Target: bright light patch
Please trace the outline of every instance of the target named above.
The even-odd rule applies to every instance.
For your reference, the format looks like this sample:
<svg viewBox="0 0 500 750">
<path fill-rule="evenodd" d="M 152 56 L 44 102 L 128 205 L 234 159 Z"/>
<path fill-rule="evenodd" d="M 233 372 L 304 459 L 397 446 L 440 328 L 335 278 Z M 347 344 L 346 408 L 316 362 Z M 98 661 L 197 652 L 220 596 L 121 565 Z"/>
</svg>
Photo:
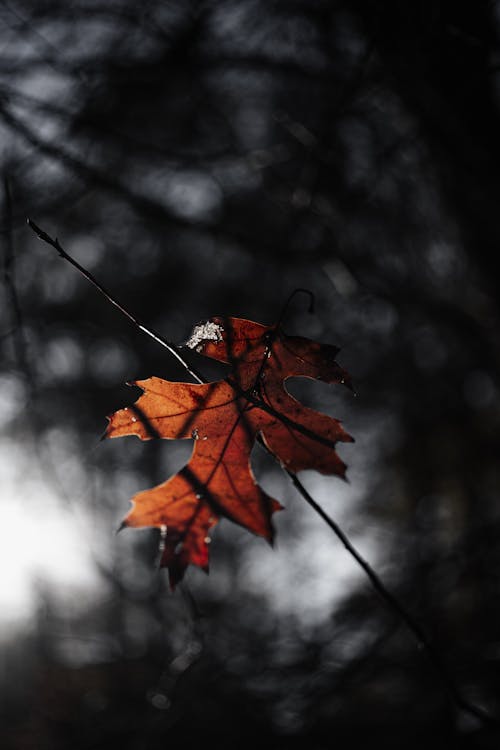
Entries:
<svg viewBox="0 0 500 750">
<path fill-rule="evenodd" d="M 276 515 L 277 540 L 273 548 L 261 544 L 256 554 L 257 544 L 248 544 L 243 567 L 245 575 L 242 583 L 251 591 L 264 592 L 272 608 L 284 618 L 292 616 L 305 627 L 317 625 L 330 615 L 331 611 L 363 581 L 364 574 L 328 528 L 301 499 L 297 498 L 295 503 L 290 503 L 286 511 L 300 517 L 300 532 L 282 541 L 284 534 L 280 535 L 280 525 L 287 520 L 280 514 Z M 342 527 L 349 528 L 349 522 L 358 510 L 364 488 L 359 480 L 357 487 L 337 482 L 333 487 L 331 477 L 321 477 L 312 472 L 303 475 L 312 494 L 325 509 L 330 511 Z M 362 539 L 353 534 L 353 541 L 372 562 L 377 561 L 377 543 L 367 538 Z M 332 494 L 335 494 L 335 510 L 331 511 L 329 507 Z"/>
<path fill-rule="evenodd" d="M 74 598 L 74 589 L 83 590 L 95 589 L 100 582 L 92 561 L 90 544 L 90 519 L 77 515 L 62 501 L 38 467 L 37 459 L 27 453 L 27 446 L 2 439 L 0 443 L 0 474 L 2 478 L 2 521 L 0 528 L 0 624 L 12 626 L 31 618 L 37 607 L 37 587 L 41 581 L 59 596 Z"/>
</svg>

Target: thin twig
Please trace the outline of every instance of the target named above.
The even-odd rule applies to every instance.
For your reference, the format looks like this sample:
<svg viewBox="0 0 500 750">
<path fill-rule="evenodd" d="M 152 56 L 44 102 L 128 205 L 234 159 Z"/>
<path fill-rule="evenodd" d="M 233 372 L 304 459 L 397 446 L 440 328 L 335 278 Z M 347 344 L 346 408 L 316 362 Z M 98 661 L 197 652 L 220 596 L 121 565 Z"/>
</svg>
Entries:
<svg viewBox="0 0 500 750">
<path fill-rule="evenodd" d="M 469 703 L 461 694 L 449 674 L 438 652 L 426 635 L 423 629 L 398 600 L 386 587 L 370 565 L 361 555 L 338 524 L 331 518 L 309 493 L 296 475 L 285 469 L 285 471 L 298 491 L 306 501 L 332 530 L 369 579 L 373 587 L 388 607 L 394 611 L 416 638 L 417 644 L 423 648 L 427 654 L 432 665 L 443 681 L 452 699 L 458 707 L 485 722 L 495 725 L 500 725 L 498 721 L 480 708 Z"/>
<path fill-rule="evenodd" d="M 291 293 L 283 306 L 275 328 L 279 328 L 288 311 L 290 305 L 295 296 L 299 294 L 304 294 L 308 296 L 309 300 L 308 313 L 310 314 L 314 313 L 315 303 L 315 298 L 314 293 L 309 290 L 305 288 L 295 288 Z"/>
<path fill-rule="evenodd" d="M 197 382 L 201 383 L 205 382 L 202 376 L 192 368 L 180 354 L 177 346 L 163 337 L 152 329 L 145 326 L 139 319 L 134 316 L 125 308 L 121 304 L 114 296 L 103 287 L 97 279 L 62 248 L 57 238 L 53 239 L 44 231 L 35 224 L 32 220 L 28 218 L 27 223 L 40 239 L 55 248 L 60 256 L 72 265 L 88 280 L 124 315 L 139 329 L 169 351 L 180 363 Z"/>
<path fill-rule="evenodd" d="M 364 572 L 374 589 L 386 604 L 404 623 L 426 653 L 432 666 L 441 679 L 455 705 L 484 723 L 500 727 L 500 722 L 482 709 L 470 703 L 464 698 L 448 673 L 447 669 L 438 652 L 425 633 L 421 626 L 386 587 L 370 565 L 357 550 L 340 527 L 311 496 L 295 474 L 285 469 L 286 473 L 299 493 L 335 534 L 347 551 Z M 52 238 L 28 218 L 27 223 L 39 238 L 56 249 L 60 256 L 71 264 L 86 278 L 139 329 L 169 351 L 198 383 L 206 383 L 205 378 L 186 362 L 176 345 L 172 343 L 143 324 L 116 300 L 96 279 L 93 275 L 82 266 L 64 250 L 57 239 Z M 263 441 L 258 441 L 265 446 Z"/>
</svg>

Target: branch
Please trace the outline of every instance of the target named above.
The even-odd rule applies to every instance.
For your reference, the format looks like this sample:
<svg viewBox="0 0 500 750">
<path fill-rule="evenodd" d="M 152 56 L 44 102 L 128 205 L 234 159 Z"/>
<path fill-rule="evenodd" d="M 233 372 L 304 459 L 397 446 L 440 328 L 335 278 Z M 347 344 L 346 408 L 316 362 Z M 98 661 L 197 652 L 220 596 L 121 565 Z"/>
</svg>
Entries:
<svg viewBox="0 0 500 750">
<path fill-rule="evenodd" d="M 191 367 L 181 355 L 177 346 L 163 337 L 152 329 L 145 326 L 139 319 L 134 316 L 125 308 L 121 304 L 111 293 L 107 291 L 97 279 L 62 248 L 57 238 L 53 239 L 44 231 L 35 224 L 32 220 L 28 218 L 27 222 L 30 227 L 40 239 L 56 249 L 59 255 L 73 266 L 103 294 L 108 301 L 112 304 L 138 328 L 144 333 L 149 336 L 162 346 L 168 350 L 171 355 L 175 357 L 191 376 L 195 380 L 199 383 L 205 382 L 203 378 L 195 369 Z"/>
<path fill-rule="evenodd" d="M 352 544 L 347 536 L 340 527 L 323 509 L 314 499 L 299 480 L 296 475 L 285 469 L 285 471 L 300 494 L 332 530 L 352 557 L 365 573 L 373 587 L 388 607 L 396 613 L 415 637 L 418 645 L 425 650 L 433 667 L 442 680 L 452 699 L 459 708 L 484 722 L 492 725 L 499 726 L 500 722 L 478 707 L 471 704 L 462 696 L 454 682 L 448 673 L 445 665 L 439 653 L 426 635 L 423 629 L 392 593 L 387 589 L 373 569 Z"/>
<path fill-rule="evenodd" d="M 299 493 L 331 529 L 367 577 L 374 589 L 388 607 L 398 616 L 415 638 L 417 642 L 425 651 L 433 668 L 442 681 L 450 696 L 457 707 L 485 723 L 500 727 L 500 722 L 482 709 L 470 703 L 464 698 L 448 673 L 445 665 L 438 652 L 426 635 L 422 627 L 386 587 L 370 565 L 357 550 L 340 527 L 321 507 L 309 493 L 295 474 L 285 469 L 286 473 Z M 117 299 L 102 286 L 93 275 L 82 266 L 64 250 L 57 239 L 52 238 L 28 218 L 27 223 L 40 239 L 56 249 L 59 255 L 73 266 L 88 280 L 139 329 L 169 351 L 198 383 L 206 383 L 202 375 L 189 365 L 180 352 L 178 347 L 142 323 L 117 301 Z M 258 441 L 265 447 L 263 441 Z M 233 383 L 226 379 L 233 387 Z"/>
</svg>

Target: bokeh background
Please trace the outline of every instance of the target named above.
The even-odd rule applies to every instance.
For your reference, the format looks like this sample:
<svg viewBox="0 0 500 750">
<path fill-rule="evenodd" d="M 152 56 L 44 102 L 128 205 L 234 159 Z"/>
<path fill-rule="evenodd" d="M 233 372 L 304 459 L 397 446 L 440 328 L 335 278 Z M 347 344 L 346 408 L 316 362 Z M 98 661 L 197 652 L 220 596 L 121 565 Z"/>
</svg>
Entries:
<svg viewBox="0 0 500 750">
<path fill-rule="evenodd" d="M 305 286 L 316 295 L 315 314 L 308 314 L 306 298 L 295 298 L 285 329 L 343 347 L 338 361 L 354 376 L 357 398 L 339 388 L 295 380 L 289 389 L 306 403 L 342 419 L 357 443 L 339 448 L 349 467 L 349 483 L 306 472 L 300 478 L 426 632 L 465 699 L 500 718 L 499 288 L 500 192 L 500 9 L 497 2 L 358 0 L 57 1 L 3 0 L 0 4 L 0 210 L 2 281 L 0 293 L 0 487 L 0 742 L 6 748 L 154 750 L 175 743 L 189 747 L 216 740 L 219 747 L 248 747 L 269 738 L 277 748 L 360 747 L 368 738 L 389 748 L 498 747 L 498 730 L 459 710 L 398 616 L 384 606 L 357 565 L 269 459 L 256 448 L 253 463 L 260 482 L 288 508 L 276 518 L 276 548 L 225 521 L 214 533 L 210 576 L 192 569 L 174 595 L 156 564 L 158 533 L 146 530 L 115 533 L 134 493 L 160 482 L 187 461 L 190 441 L 100 441 L 107 414 L 136 399 L 126 380 L 153 374 L 175 380 L 187 379 L 181 367 L 131 324 L 25 225 L 28 215 L 59 241 L 137 316 L 173 341 L 184 341 L 194 324 L 217 313 L 272 323 L 292 289 Z M 191 361 L 211 379 L 221 372 L 192 354 Z"/>
</svg>

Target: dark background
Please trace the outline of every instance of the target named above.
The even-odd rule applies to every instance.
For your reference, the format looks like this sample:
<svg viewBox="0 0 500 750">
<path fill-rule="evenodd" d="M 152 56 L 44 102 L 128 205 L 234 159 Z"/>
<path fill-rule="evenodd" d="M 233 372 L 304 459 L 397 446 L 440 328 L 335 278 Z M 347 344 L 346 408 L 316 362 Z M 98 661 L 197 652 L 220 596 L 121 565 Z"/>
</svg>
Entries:
<svg viewBox="0 0 500 750">
<path fill-rule="evenodd" d="M 3 286 L 0 299 L 2 446 L 10 445 L 31 490 L 4 498 L 39 529 L 28 537 L 13 529 L 13 548 L 35 558 L 29 614 L 22 622 L 6 615 L 1 637 L 2 747 L 157 749 L 176 743 L 188 747 L 215 740 L 219 747 L 247 747 L 266 738 L 279 747 L 353 747 L 379 739 L 387 747 L 498 747 L 498 730 L 458 709 L 403 623 L 384 606 L 337 540 L 303 503 L 280 472 L 256 451 L 255 469 L 264 483 L 289 509 L 279 517 L 276 551 L 226 522 L 215 534 L 210 577 L 194 569 L 173 596 L 155 567 L 156 531 L 114 533 L 133 493 L 162 481 L 185 461 L 189 447 L 127 439 L 98 444 L 107 414 L 135 398 L 123 382 L 153 374 L 180 381 L 187 375 L 164 351 L 136 329 L 25 226 L 27 215 L 60 241 L 143 321 L 176 342 L 185 339 L 196 322 L 219 313 L 272 323 L 294 287 L 307 287 L 316 294 L 316 314 L 308 316 L 305 299 L 297 298 L 287 319 L 287 330 L 340 345 L 339 361 L 354 377 L 357 399 L 322 385 L 290 385 L 305 402 L 341 418 L 357 442 L 339 449 L 349 466 L 350 485 L 305 473 L 304 484 L 351 536 L 388 586 L 427 633 L 465 699 L 500 718 L 499 307 L 497 261 L 500 233 L 499 6 L 497 2 L 298 1 L 36 2 L 0 2 L 0 135 Z M 43 524 L 47 491 L 70 519 L 97 583 L 65 594 L 40 571 L 52 544 Z M 17 554 L 3 564 L 4 588 L 16 587 Z M 196 362 L 208 377 L 218 377 L 213 364 Z"/>
</svg>

